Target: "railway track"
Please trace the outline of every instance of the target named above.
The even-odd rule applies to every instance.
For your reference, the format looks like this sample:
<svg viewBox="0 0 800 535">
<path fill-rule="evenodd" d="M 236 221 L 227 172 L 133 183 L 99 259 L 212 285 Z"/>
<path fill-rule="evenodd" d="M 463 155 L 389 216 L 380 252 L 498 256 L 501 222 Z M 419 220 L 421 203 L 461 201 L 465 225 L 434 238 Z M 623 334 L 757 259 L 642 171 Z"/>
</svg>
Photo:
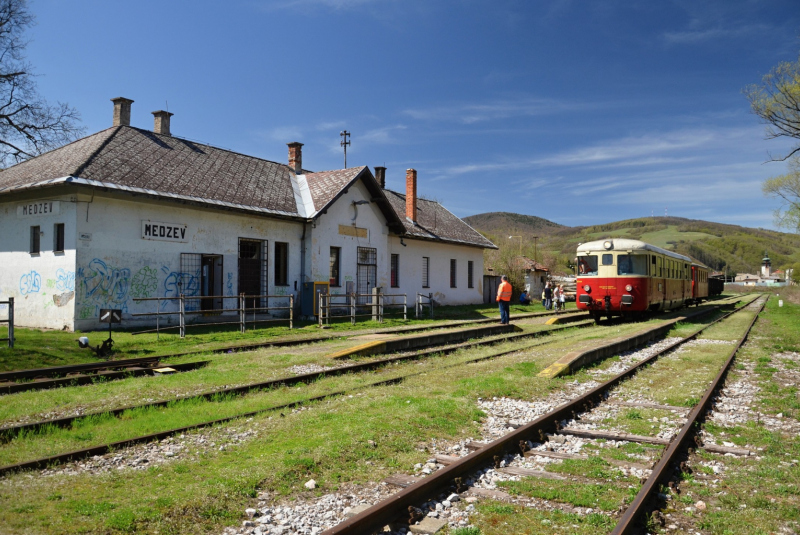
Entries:
<svg viewBox="0 0 800 535">
<path fill-rule="evenodd" d="M 578 418 L 606 401 L 610 391 L 652 364 L 660 357 L 695 339 L 706 329 L 723 321 L 732 315 L 753 305 L 732 311 L 680 341 L 673 343 L 657 353 L 635 364 L 606 382 L 490 443 L 473 445 L 475 451 L 463 457 L 444 459 L 445 467 L 420 480 L 409 479 L 403 490 L 326 531 L 321 535 L 343 535 L 372 533 L 394 523 L 409 524 L 426 516 L 419 506 L 440 495 L 466 491 L 465 483 L 477 472 L 487 466 L 502 467 L 508 454 L 517 455 L 529 452 L 531 443 L 542 444 L 557 432 L 561 435 L 582 433 L 586 436 L 623 441 L 641 441 L 664 445 L 665 450 L 629 507 L 625 510 L 613 532 L 614 535 L 632 533 L 648 507 L 661 482 L 676 468 L 675 463 L 688 446 L 697 424 L 711 404 L 714 394 L 721 385 L 734 358 L 767 301 L 762 297 L 756 313 L 745 332 L 732 349 L 716 377 L 710 384 L 700 400 L 690 411 L 678 434 L 671 440 L 654 440 L 650 437 L 616 433 L 588 433 L 579 429 L 564 428 L 563 424 Z M 516 474 L 526 476 L 542 476 L 531 470 L 521 470 Z M 545 450 L 538 449 L 528 455 L 549 455 Z"/>
<path fill-rule="evenodd" d="M 518 333 L 488 340 L 482 340 L 459 344 L 446 348 L 440 348 L 340 367 L 322 372 L 316 372 L 277 379 L 254 385 L 248 385 L 234 389 L 217 390 L 194 396 L 190 399 L 213 399 L 221 394 L 243 394 L 255 390 L 280 386 L 288 386 L 315 381 L 322 376 L 330 376 L 361 371 L 373 370 L 390 364 L 444 354 L 468 347 L 490 345 L 533 337 L 543 336 L 575 327 L 595 325 L 592 319 L 584 322 L 569 324 L 531 333 Z M 38 469 L 57 464 L 103 454 L 116 449 L 153 441 L 192 430 L 216 425 L 266 412 L 297 407 L 309 403 L 346 394 L 356 389 L 348 389 L 289 403 L 267 407 L 260 410 L 237 414 L 229 417 L 207 421 L 115 442 L 82 449 L 47 457 L 0 467 L 0 475 L 27 469 Z M 68 427 L 82 419 L 106 415 L 117 416 L 136 408 L 150 408 L 165 407 L 176 400 L 166 400 L 132 407 L 125 407 L 109 411 L 37 422 L 0 429 L 4 441 L 23 433 L 27 435 L 55 427 Z M 541 342 L 535 344 L 499 352 L 487 356 L 467 360 L 455 365 L 462 365 L 498 357 L 541 345 Z M 364 385 L 360 389 L 395 383 L 418 373 L 411 373 L 406 375 Z"/>
</svg>

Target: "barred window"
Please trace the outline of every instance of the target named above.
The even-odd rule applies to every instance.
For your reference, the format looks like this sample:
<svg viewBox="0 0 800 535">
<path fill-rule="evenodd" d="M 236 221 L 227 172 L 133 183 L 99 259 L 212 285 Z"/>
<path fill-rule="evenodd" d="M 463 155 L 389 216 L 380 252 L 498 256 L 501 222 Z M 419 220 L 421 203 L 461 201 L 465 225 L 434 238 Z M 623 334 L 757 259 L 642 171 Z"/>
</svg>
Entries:
<svg viewBox="0 0 800 535">
<path fill-rule="evenodd" d="M 473 288 L 473 275 L 474 265 L 473 261 L 468 261 L 468 288 Z"/>
<path fill-rule="evenodd" d="M 422 257 L 423 262 L 422 263 L 422 288 L 430 288 L 429 280 L 430 257 Z"/>
<path fill-rule="evenodd" d="M 457 288 L 457 282 L 456 278 L 457 266 L 456 259 L 450 259 L 450 288 Z"/>
<path fill-rule="evenodd" d="M 391 254 L 391 287 L 395 288 L 399 287 L 399 254 Z"/>
</svg>

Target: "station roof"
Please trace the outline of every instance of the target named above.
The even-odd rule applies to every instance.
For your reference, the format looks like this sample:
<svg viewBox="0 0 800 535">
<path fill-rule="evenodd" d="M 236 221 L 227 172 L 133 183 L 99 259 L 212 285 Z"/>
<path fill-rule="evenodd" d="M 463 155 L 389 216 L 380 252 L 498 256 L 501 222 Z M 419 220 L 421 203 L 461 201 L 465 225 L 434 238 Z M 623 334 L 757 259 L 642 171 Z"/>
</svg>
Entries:
<svg viewBox="0 0 800 535">
<path fill-rule="evenodd" d="M 114 126 L 83 138 L 11 167 L 0 172 L 0 195 L 62 184 L 103 188 L 162 199 L 194 203 L 300 220 L 316 219 L 356 181 L 362 180 L 393 232 L 407 237 L 492 248 L 497 247 L 466 223 L 436 202 L 418 198 L 418 221 L 415 225 L 405 219 L 405 196 L 388 190 L 383 190 L 366 166 L 330 171 L 296 173 L 287 165 L 184 139 L 129 126 Z"/>
</svg>

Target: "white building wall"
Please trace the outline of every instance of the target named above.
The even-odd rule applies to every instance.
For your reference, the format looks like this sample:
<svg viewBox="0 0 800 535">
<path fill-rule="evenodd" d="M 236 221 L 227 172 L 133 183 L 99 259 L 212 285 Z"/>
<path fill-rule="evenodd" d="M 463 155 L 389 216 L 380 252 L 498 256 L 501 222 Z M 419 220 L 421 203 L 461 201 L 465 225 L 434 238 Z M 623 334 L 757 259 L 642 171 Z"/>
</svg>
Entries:
<svg viewBox="0 0 800 535">
<path fill-rule="evenodd" d="M 154 317 L 134 321 L 129 314 L 140 312 L 154 312 L 158 305 L 154 302 L 135 302 L 134 298 L 157 297 L 177 297 L 180 291 L 188 296 L 201 294 L 199 271 L 181 273 L 181 253 L 196 253 L 222 256 L 222 294 L 235 297 L 238 293 L 238 254 L 239 238 L 266 240 L 268 255 L 267 269 L 268 293 L 274 295 L 296 294 L 295 280 L 299 288 L 301 224 L 249 215 L 150 201 L 146 202 L 98 196 L 90 203 L 82 203 L 78 212 L 77 247 L 75 278 L 76 298 L 75 329 L 98 328 L 97 317 L 101 308 L 122 308 L 125 325 L 140 322 L 154 323 Z M 182 240 L 143 239 L 142 220 L 163 223 L 186 229 Z M 275 242 L 288 242 L 288 286 L 276 286 L 274 278 L 274 262 Z M 176 301 L 160 304 L 163 312 L 176 311 L 178 306 Z M 223 308 L 236 308 L 235 299 L 225 299 Z M 169 321 L 177 324 L 177 316 L 171 316 Z M 287 306 L 273 301 L 273 306 Z"/>
<path fill-rule="evenodd" d="M 340 266 L 340 286 L 331 288 L 332 294 L 343 294 L 347 292 L 347 283 L 352 281 L 353 291 L 357 292 L 357 252 L 359 247 L 372 248 L 376 249 L 377 265 L 377 281 L 370 281 L 372 287 L 378 286 L 383 288 L 384 293 L 389 285 L 388 232 L 385 217 L 376 203 L 353 205 L 359 201 L 368 201 L 372 197 L 362 182 L 358 181 L 328 209 L 327 213 L 321 215 L 312 226 L 310 248 L 310 281 L 330 281 L 330 247 L 341 247 Z"/>
<path fill-rule="evenodd" d="M 413 306 L 417 293 L 426 294 L 432 293 L 437 304 L 446 305 L 479 304 L 483 303 L 483 252 L 481 248 L 419 240 L 404 237 L 403 241 L 407 246 L 402 245 L 399 237 L 391 236 L 389 254 L 399 254 L 399 288 L 385 287 L 384 293 L 398 293 L 407 295 L 409 306 Z M 429 288 L 423 287 L 423 257 L 430 257 L 429 280 Z M 456 288 L 450 288 L 450 259 L 456 259 Z M 473 261 L 473 288 L 468 288 L 468 261 Z"/>
<path fill-rule="evenodd" d="M 0 300 L 4 301 L 11 297 L 15 298 L 15 325 L 30 326 L 57 329 L 72 329 L 75 300 L 75 279 L 76 203 L 73 196 L 60 195 L 38 199 L 24 199 L 0 204 Z M 64 252 L 54 252 L 55 223 L 64 223 Z M 30 253 L 31 226 L 40 226 L 40 252 L 37 256 Z M 6 317 L 8 305 L 0 305 L 0 316 Z"/>
</svg>

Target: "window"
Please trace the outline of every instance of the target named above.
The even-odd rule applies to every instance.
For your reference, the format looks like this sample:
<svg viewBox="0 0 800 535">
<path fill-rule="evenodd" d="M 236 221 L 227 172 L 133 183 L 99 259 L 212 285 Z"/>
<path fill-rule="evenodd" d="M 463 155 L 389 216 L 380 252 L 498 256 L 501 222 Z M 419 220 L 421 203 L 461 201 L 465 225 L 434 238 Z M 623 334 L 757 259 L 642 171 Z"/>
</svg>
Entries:
<svg viewBox="0 0 800 535">
<path fill-rule="evenodd" d="M 274 284 L 277 286 L 288 286 L 288 244 L 283 242 L 275 242 L 274 269 Z"/>
<path fill-rule="evenodd" d="M 268 294 L 268 284 L 267 280 L 268 272 L 268 241 L 248 239 L 239 237 L 238 271 L 238 293 L 247 295 L 245 308 L 254 308 L 266 306 L 266 298 L 258 297 Z M 231 287 L 233 282 L 229 278 L 230 283 Z"/>
<path fill-rule="evenodd" d="M 590 276 L 597 275 L 598 271 L 598 257 L 594 255 L 587 256 L 578 256 L 578 274 L 581 276 Z"/>
<path fill-rule="evenodd" d="M 613 254 L 603 254 L 602 257 L 602 265 L 606 266 L 607 265 L 613 265 Z"/>
<path fill-rule="evenodd" d="M 340 267 L 341 247 L 330 247 L 330 268 L 329 283 L 331 287 L 340 287 Z"/>
<path fill-rule="evenodd" d="M 422 257 L 422 288 L 430 288 L 429 282 L 430 257 Z"/>
<path fill-rule="evenodd" d="M 450 286 L 451 288 L 455 288 L 457 287 L 456 282 L 457 284 L 456 275 L 456 270 L 457 266 L 456 259 L 451 259 L 450 262 Z"/>
<path fill-rule="evenodd" d="M 468 288 L 473 288 L 473 275 L 474 265 L 473 261 L 468 261 Z"/>
<path fill-rule="evenodd" d="M 399 254 L 391 254 L 391 287 L 395 288 L 399 287 Z"/>
<path fill-rule="evenodd" d="M 40 226 L 31 226 L 30 245 L 30 254 L 40 254 Z"/>
<path fill-rule="evenodd" d="M 647 275 L 647 260 L 646 256 L 640 255 L 630 255 L 620 254 L 617 259 L 618 265 L 618 270 L 617 268 L 618 275 Z"/>
<path fill-rule="evenodd" d="M 358 304 L 365 304 L 370 303 L 372 290 L 376 285 L 377 277 L 377 249 L 373 248 L 357 247 L 357 292 L 360 296 L 356 299 Z"/>
<path fill-rule="evenodd" d="M 56 223 L 54 226 L 54 252 L 64 252 L 64 223 Z"/>
</svg>

